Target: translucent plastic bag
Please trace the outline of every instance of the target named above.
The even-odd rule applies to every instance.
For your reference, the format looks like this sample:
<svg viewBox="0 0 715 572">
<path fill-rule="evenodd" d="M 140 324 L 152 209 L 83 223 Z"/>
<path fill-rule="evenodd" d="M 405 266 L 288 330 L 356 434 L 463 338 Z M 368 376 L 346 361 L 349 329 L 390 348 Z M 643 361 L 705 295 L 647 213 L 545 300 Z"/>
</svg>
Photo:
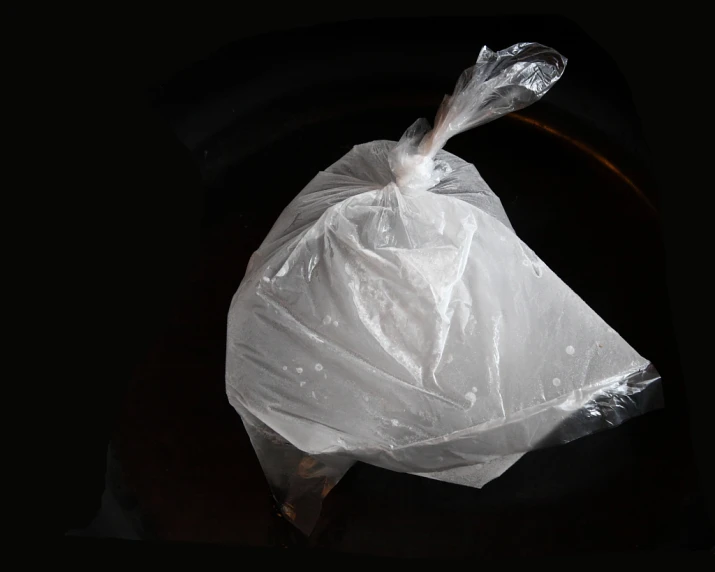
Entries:
<svg viewBox="0 0 715 572">
<path fill-rule="evenodd" d="M 284 211 L 252 259 L 229 311 L 226 378 L 228 399 L 241 416 L 269 482 L 287 518 L 308 534 L 319 515 L 322 499 L 356 461 L 478 488 L 504 471 L 528 450 L 565 442 L 608 427 L 661 405 L 657 371 L 571 291 L 515 234 L 499 200 L 472 165 L 440 149 L 451 136 L 538 101 L 561 76 L 567 60 L 551 48 L 526 42 L 497 53 L 483 47 L 476 64 L 460 77 L 453 96 L 444 98 L 432 130 L 424 119 L 415 123 L 399 142 L 377 141 L 357 146 L 335 164 L 318 174 Z"/>
</svg>

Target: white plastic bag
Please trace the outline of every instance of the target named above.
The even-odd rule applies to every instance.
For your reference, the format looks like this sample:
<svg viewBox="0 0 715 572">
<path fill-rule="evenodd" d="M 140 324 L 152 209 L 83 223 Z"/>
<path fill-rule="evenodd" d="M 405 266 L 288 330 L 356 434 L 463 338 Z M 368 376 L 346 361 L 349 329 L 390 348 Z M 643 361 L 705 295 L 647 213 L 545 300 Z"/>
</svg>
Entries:
<svg viewBox="0 0 715 572">
<path fill-rule="evenodd" d="M 242 418 L 270 484 L 286 516 L 307 534 L 318 517 L 322 499 L 356 460 L 393 470 L 479 487 L 499 475 L 530 449 L 566 442 L 618 423 L 659 405 L 659 374 L 546 266 L 515 234 L 499 201 L 472 165 L 440 149 L 451 136 L 537 101 L 561 77 L 567 60 L 550 48 L 527 42 L 497 53 L 483 47 L 475 66 L 463 73 L 452 96 L 444 99 L 432 131 L 423 119 L 411 127 L 399 142 L 378 141 L 358 146 L 325 171 L 320 172 L 288 206 L 250 262 L 229 312 L 226 377 L 228 398 Z"/>
</svg>

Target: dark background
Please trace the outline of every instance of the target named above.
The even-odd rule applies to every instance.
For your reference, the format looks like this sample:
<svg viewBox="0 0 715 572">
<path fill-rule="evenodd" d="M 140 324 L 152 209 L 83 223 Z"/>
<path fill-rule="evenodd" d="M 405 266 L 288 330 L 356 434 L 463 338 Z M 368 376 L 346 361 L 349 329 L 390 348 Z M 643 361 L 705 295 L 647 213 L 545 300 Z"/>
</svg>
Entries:
<svg viewBox="0 0 715 572">
<path fill-rule="evenodd" d="M 181 133 L 176 120 L 201 101 L 202 95 L 230 87 L 212 83 L 221 77 L 222 58 L 215 50 L 241 38 L 320 21 L 305 15 L 271 19 L 211 18 L 178 24 L 170 18 L 133 23 L 108 51 L 104 66 L 85 69 L 92 79 L 78 103 L 94 122 L 97 149 L 87 150 L 95 161 L 93 185 L 101 191 L 80 199 L 93 213 L 67 229 L 80 256 L 62 261 L 64 275 L 75 273 L 83 278 L 78 287 L 68 287 L 67 306 L 88 311 L 80 313 L 84 334 L 75 346 L 82 348 L 82 359 L 62 431 L 61 464 L 53 488 L 60 503 L 47 520 L 55 534 L 87 527 L 98 512 L 104 488 L 107 444 L 131 375 L 168 324 L 172 311 L 190 291 L 190 277 L 199 255 L 202 229 L 212 223 L 211 213 L 220 212 L 215 198 L 206 196 L 201 182 L 205 174 L 188 137 L 198 131 L 193 127 Z M 660 191 L 655 199 L 662 214 L 672 314 L 686 387 L 683 423 L 691 428 L 690 438 L 698 464 L 701 495 L 693 502 L 702 508 L 711 494 L 705 465 L 708 401 L 698 366 L 704 363 L 703 337 L 695 338 L 684 319 L 702 314 L 698 289 L 705 288 L 697 273 L 701 226 L 690 224 L 692 205 L 701 202 L 697 191 L 703 187 L 689 167 L 698 160 L 697 154 L 682 155 L 687 136 L 677 132 L 688 115 L 687 108 L 698 97 L 697 76 L 673 73 L 683 55 L 670 38 L 675 31 L 664 16 L 649 15 L 650 26 L 639 25 L 639 19 L 619 13 L 619 18 L 577 17 L 572 18 L 601 51 L 579 44 L 580 38 L 563 36 L 553 45 L 572 58 L 575 49 L 593 64 L 593 78 L 574 78 L 573 85 L 599 85 L 598 93 L 579 92 L 570 102 L 570 110 L 606 136 L 618 138 L 648 168 Z M 384 24 L 363 23 L 375 36 L 374 52 L 380 56 L 382 42 L 403 45 L 415 44 L 427 54 L 438 50 L 440 33 L 430 34 L 430 26 L 440 27 L 435 20 L 423 19 L 422 28 L 401 24 L 396 32 Z M 290 54 L 299 41 L 303 51 L 326 52 L 325 45 L 310 45 L 310 33 L 273 35 L 271 41 L 253 45 L 264 55 Z M 176 73 L 212 54 L 215 68 L 201 80 Z M 478 40 L 498 48 L 514 43 L 495 27 L 490 38 Z M 708 526 L 696 519 L 695 544 L 708 542 Z M 558 33 L 559 22 L 541 21 L 539 36 Z M 693 77 L 693 89 L 683 94 L 681 78 Z M 246 53 L 244 74 L 252 73 L 250 54 Z M 209 129 L 211 121 L 203 117 L 198 124 Z M 470 63 L 454 62 L 459 71 Z M 336 19 L 324 14 L 323 21 Z"/>
</svg>

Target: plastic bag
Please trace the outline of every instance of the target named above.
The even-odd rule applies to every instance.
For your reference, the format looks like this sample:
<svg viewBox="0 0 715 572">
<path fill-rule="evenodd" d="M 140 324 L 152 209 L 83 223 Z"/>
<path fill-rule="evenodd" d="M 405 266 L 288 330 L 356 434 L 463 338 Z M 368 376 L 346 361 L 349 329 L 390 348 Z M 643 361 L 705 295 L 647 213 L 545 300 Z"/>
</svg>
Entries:
<svg viewBox="0 0 715 572">
<path fill-rule="evenodd" d="M 660 405 L 659 377 L 653 366 L 636 352 L 547 267 L 515 234 L 498 198 L 472 165 L 440 149 L 451 136 L 538 101 L 562 75 L 567 60 L 551 48 L 526 42 L 496 53 L 483 47 L 476 65 L 463 73 L 452 96 L 444 98 L 432 130 L 424 119 L 415 123 L 398 142 L 378 141 L 356 146 L 338 162 L 318 174 L 287 207 L 249 263 L 246 275 L 235 295 L 229 312 L 226 376 L 228 398 L 242 418 L 263 469 L 285 516 L 307 534 L 312 530 L 325 496 L 356 460 L 393 470 L 478 487 L 498 476 L 527 451 L 572 440 L 619 423 Z"/>
</svg>

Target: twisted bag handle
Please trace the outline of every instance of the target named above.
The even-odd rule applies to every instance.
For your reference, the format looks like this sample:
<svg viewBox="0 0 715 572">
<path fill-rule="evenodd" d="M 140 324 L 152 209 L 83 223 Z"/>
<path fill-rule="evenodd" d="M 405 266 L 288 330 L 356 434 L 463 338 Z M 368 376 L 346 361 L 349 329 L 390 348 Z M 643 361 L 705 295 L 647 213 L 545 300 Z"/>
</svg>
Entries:
<svg viewBox="0 0 715 572">
<path fill-rule="evenodd" d="M 477 126 L 485 124 L 505 114 L 524 108 L 540 99 L 561 78 L 567 62 L 566 58 L 553 49 L 534 43 L 520 43 L 496 53 L 484 46 L 475 65 L 462 72 L 452 96 L 445 96 L 436 115 L 434 128 L 430 129 L 428 121 L 424 119 L 417 120 L 405 133 L 391 153 L 390 166 L 398 186 L 404 193 L 424 191 L 438 184 L 441 175 L 434 165 L 434 157 L 452 136 Z"/>
</svg>

